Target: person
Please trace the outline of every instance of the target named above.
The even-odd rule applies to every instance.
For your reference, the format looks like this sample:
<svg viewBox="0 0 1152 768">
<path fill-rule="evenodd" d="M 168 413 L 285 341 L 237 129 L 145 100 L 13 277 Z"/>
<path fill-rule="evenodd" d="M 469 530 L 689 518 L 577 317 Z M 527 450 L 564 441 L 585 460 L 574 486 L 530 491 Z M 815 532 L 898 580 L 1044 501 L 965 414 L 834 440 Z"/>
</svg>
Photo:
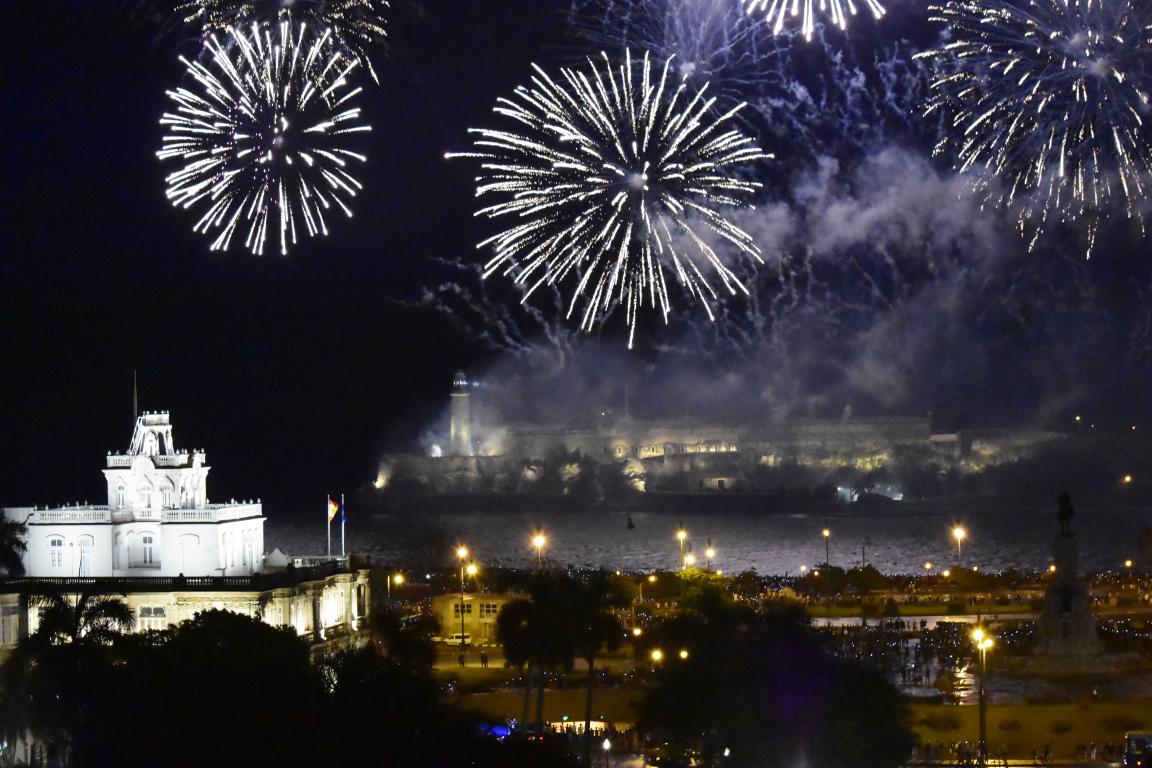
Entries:
<svg viewBox="0 0 1152 768">
<path fill-rule="evenodd" d="M 465 665 L 465 656 L 464 652 L 459 652 L 458 659 L 459 665 L 462 669 Z"/>
<path fill-rule="evenodd" d="M 488 667 L 488 657 L 486 651 L 482 650 L 480 652 L 480 665 L 483 669 Z"/>
</svg>

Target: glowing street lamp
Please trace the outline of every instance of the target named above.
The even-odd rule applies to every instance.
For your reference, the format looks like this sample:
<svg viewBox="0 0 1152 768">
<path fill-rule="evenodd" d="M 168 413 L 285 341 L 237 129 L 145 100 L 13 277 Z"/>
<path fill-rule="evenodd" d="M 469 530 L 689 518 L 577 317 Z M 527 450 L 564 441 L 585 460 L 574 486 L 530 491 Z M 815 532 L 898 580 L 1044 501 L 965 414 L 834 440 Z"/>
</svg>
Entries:
<svg viewBox="0 0 1152 768">
<path fill-rule="evenodd" d="M 465 561 L 469 555 L 469 551 L 467 547 L 463 546 L 459 546 L 456 551 L 457 558 L 460 560 L 460 622 L 461 626 L 460 637 L 460 648 L 462 657 L 465 652 L 465 574 L 474 575 L 476 571 L 475 564 L 466 564 Z"/>
<path fill-rule="evenodd" d="M 547 539 L 542 532 L 537 532 L 532 539 L 532 545 L 535 549 L 538 568 L 542 568 L 542 553 L 543 549 L 547 543 Z"/>
<path fill-rule="evenodd" d="M 831 532 L 829 528 L 825 528 L 821 531 L 824 538 L 826 547 L 826 552 L 825 565 L 830 564 L 830 540 Z"/>
<path fill-rule="evenodd" d="M 707 564 L 707 570 L 712 571 L 711 564 L 712 560 L 716 557 L 716 551 L 714 547 L 708 546 L 705 551 L 705 553 Z"/>
<path fill-rule="evenodd" d="M 681 528 L 676 532 L 676 537 L 679 543 L 681 563 L 684 559 L 685 549 L 685 543 L 688 535 L 686 529 Z"/>
<path fill-rule="evenodd" d="M 687 660 L 689 656 L 689 653 L 687 649 L 681 649 L 678 655 L 681 660 Z"/>
<path fill-rule="evenodd" d="M 602 748 L 604 753 L 605 759 L 604 763 L 606 768 L 610 765 L 609 758 L 610 751 L 612 747 L 612 744 L 609 738 L 605 738 L 602 743 Z"/>
<path fill-rule="evenodd" d="M 387 580 L 387 601 L 391 604 L 391 590 L 393 583 L 398 587 L 404 583 L 405 579 L 404 575 L 402 573 L 390 574 Z"/>
<path fill-rule="evenodd" d="M 957 525 L 952 530 L 952 536 L 956 541 L 958 557 L 958 564 L 962 564 L 962 544 L 967 536 L 967 530 L 961 526 Z"/>
<path fill-rule="evenodd" d="M 930 574 L 934 566 L 932 562 L 929 561 L 924 563 L 924 568 L 927 574 Z"/>
<path fill-rule="evenodd" d="M 694 554 L 690 553 L 684 557 L 684 564 L 685 568 L 693 567 L 696 563 L 696 558 Z"/>
<path fill-rule="evenodd" d="M 978 626 L 971 632 L 971 638 L 975 646 L 980 653 L 979 682 L 979 730 L 978 753 L 979 765 L 987 766 L 986 712 L 986 693 L 985 688 L 986 666 L 986 654 L 994 645 L 993 638 Z"/>
<path fill-rule="evenodd" d="M 663 652 L 659 649 L 653 649 L 650 654 L 650 658 L 652 662 L 656 663 L 660 663 L 663 659 Z"/>
</svg>

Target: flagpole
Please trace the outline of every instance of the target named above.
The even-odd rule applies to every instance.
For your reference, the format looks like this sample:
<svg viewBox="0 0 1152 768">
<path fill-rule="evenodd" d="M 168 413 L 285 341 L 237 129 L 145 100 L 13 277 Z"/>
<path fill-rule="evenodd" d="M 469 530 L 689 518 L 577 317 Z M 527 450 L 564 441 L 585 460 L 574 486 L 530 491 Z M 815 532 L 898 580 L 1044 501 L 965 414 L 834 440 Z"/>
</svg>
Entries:
<svg viewBox="0 0 1152 768">
<path fill-rule="evenodd" d="M 329 498 L 326 493 L 325 505 L 324 505 L 327 524 L 328 557 L 331 557 L 331 517 L 329 513 Z"/>
<path fill-rule="evenodd" d="M 345 531 L 346 513 L 345 498 L 343 492 L 341 495 L 341 557 L 346 557 L 345 544 Z"/>
</svg>

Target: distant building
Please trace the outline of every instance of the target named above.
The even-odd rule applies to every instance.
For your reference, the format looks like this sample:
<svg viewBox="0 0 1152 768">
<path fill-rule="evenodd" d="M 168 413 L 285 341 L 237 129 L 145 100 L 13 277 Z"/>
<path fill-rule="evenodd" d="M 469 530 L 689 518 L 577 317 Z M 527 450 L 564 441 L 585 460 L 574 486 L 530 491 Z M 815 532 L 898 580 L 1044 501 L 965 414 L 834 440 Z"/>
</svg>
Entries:
<svg viewBox="0 0 1152 768">
<path fill-rule="evenodd" d="M 465 593 L 463 600 L 464 619 L 463 632 L 469 635 L 471 643 L 477 645 L 492 644 L 496 643 L 496 619 L 501 609 L 508 603 L 526 596 L 521 594 Z M 439 620 L 441 636 L 445 638 L 461 633 L 461 593 L 449 594 L 432 597 L 432 613 Z"/>
<path fill-rule="evenodd" d="M 451 396 L 449 456 L 458 457 L 471 457 L 474 453 L 472 442 L 470 403 L 470 396 L 467 378 L 461 370 L 454 375 Z"/>
<path fill-rule="evenodd" d="M 141 414 L 136 423 L 128 451 L 107 454 L 106 461 L 107 504 L 49 508 L 5 507 L 4 517 L 27 525 L 27 550 L 22 558 L 26 576 L 39 578 L 136 576 L 247 576 L 262 571 L 264 517 L 260 501 L 209 504 L 206 485 L 209 469 L 204 451 L 176 450 L 168 412 Z"/>
<path fill-rule="evenodd" d="M 353 570 L 344 558 L 265 556 L 261 501 L 209 503 L 205 486 L 209 468 L 203 451 L 176 450 L 167 411 L 139 415 L 127 453 L 109 453 L 106 459 L 107 504 L 66 506 L 53 508 L 11 507 L 2 510 L 6 518 L 25 524 L 24 576 L 0 578 L 0 654 L 36 629 L 38 616 L 28 610 L 28 595 L 48 587 L 75 594 L 89 588 L 123 594 L 137 616 L 137 631 L 162 629 L 210 609 L 222 609 L 257 617 L 271 624 L 289 626 L 315 646 L 354 637 L 365 628 L 370 606 L 368 570 Z"/>
</svg>

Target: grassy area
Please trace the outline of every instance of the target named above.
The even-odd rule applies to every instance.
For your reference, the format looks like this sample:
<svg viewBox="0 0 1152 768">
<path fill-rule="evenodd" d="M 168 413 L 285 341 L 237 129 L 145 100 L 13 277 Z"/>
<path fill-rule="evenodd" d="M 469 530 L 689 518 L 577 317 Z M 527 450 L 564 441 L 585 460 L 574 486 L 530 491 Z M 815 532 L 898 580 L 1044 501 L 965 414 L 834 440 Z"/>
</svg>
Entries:
<svg viewBox="0 0 1152 768">
<path fill-rule="evenodd" d="M 1030 758 L 1034 749 L 1042 752 L 1049 743 L 1056 758 L 1074 758 L 1077 744 L 1119 742 L 1126 730 L 1152 728 L 1152 701 L 1130 702 L 1087 702 L 1076 704 L 1032 705 L 990 705 L 987 710 L 988 743 L 993 751 L 1006 745 L 1010 758 Z M 947 745 L 962 740 L 974 742 L 978 739 L 978 707 L 911 703 L 909 707 L 909 725 L 922 741 Z M 462 708 L 480 712 L 494 721 L 521 717 L 523 705 L 523 692 L 511 690 L 492 693 L 474 693 L 457 696 L 454 700 Z M 621 689 L 598 689 L 594 696 L 594 717 L 621 724 L 635 722 L 635 705 L 642 695 L 642 691 Z M 545 719 L 553 721 L 582 718 L 584 709 L 584 690 L 572 688 L 565 690 L 547 690 L 545 696 Z"/>
<path fill-rule="evenodd" d="M 1042 751 L 1050 743 L 1056 758 L 1075 757 L 1077 744 L 1120 742 L 1125 731 L 1152 727 L 1152 701 L 1131 702 L 1087 702 L 1072 704 L 1038 705 L 1027 704 L 1009 705 L 988 705 L 987 710 L 987 737 L 990 750 L 996 752 L 1005 744 L 1011 757 L 1031 757 L 1033 750 Z M 909 724 L 923 741 L 947 744 L 963 740 L 978 741 L 978 707 L 914 704 L 909 709 Z"/>
</svg>

